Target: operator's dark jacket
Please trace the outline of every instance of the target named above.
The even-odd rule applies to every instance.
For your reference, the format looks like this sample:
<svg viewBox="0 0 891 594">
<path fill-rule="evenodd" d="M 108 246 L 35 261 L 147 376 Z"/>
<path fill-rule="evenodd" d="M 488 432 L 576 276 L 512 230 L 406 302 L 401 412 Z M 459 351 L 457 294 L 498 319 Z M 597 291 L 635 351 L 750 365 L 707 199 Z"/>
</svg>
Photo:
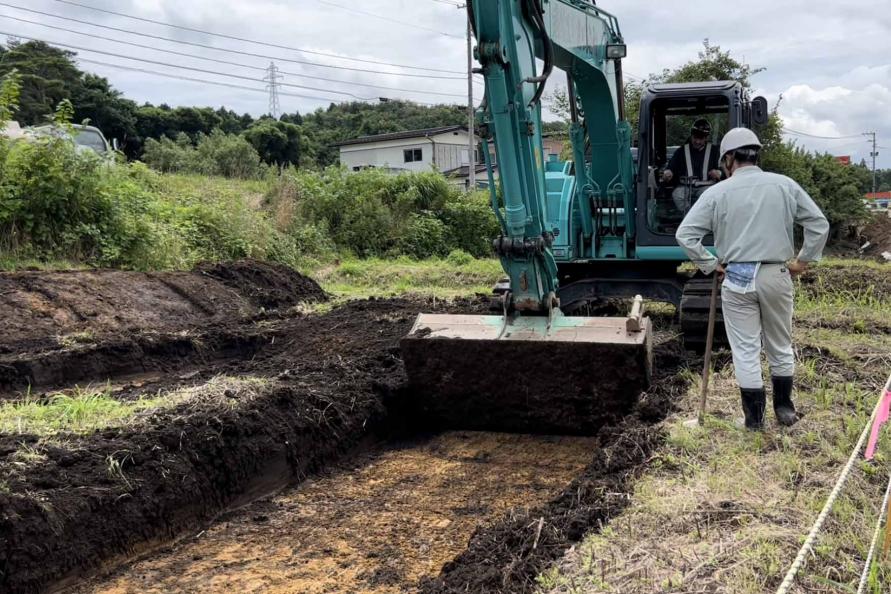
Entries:
<svg viewBox="0 0 891 594">
<path fill-rule="evenodd" d="M 674 153 L 668 164 L 668 169 L 673 173 L 674 177 L 670 185 L 676 185 L 680 183 L 680 179 L 687 176 L 687 169 L 685 161 L 685 153 L 684 146 L 680 146 Z M 702 181 L 707 181 L 707 179 L 702 179 L 702 168 L 705 151 L 705 147 L 701 150 L 697 150 L 691 144 L 690 149 L 692 164 L 692 169 L 694 176 Z M 708 170 L 720 170 L 719 163 L 719 154 L 720 150 L 718 145 L 713 145 L 710 156 Z M 688 140 L 685 144 L 690 144 Z"/>
</svg>

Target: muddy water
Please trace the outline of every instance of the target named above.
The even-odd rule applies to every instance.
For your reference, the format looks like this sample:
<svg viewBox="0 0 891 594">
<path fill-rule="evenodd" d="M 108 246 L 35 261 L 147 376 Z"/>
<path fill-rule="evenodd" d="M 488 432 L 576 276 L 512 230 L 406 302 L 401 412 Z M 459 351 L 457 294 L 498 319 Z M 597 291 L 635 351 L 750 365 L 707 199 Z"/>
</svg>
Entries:
<svg viewBox="0 0 891 594">
<path fill-rule="evenodd" d="M 592 438 L 548 437 L 450 431 L 422 442 L 377 448 L 304 483 L 224 516 L 208 529 L 164 552 L 134 563 L 105 578 L 82 585 L 75 592 L 111 594 L 136 593 L 322 593 L 385 594 L 411 592 L 421 578 L 438 574 L 441 566 L 463 550 L 477 525 L 515 508 L 539 505 L 560 492 L 591 460 L 596 441 Z"/>
</svg>

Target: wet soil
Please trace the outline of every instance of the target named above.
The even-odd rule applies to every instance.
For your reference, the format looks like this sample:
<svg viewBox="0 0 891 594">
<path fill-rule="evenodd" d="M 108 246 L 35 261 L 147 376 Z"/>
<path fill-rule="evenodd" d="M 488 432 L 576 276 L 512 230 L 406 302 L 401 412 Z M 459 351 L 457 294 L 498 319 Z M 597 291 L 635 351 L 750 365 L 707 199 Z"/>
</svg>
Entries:
<svg viewBox="0 0 891 594">
<path fill-rule="evenodd" d="M 627 505 L 634 479 L 646 466 L 650 456 L 666 437 L 656 424 L 671 412 L 681 393 L 687 389 L 687 382 L 678 373 L 688 362 L 688 355 L 675 339 L 656 345 L 656 372 L 651 389 L 639 398 L 633 412 L 617 424 L 604 427 L 598 435 L 599 446 L 584 470 L 558 495 L 543 505 L 517 510 L 477 529 L 463 553 L 445 565 L 438 576 L 421 580 L 421 594 L 484 593 L 515 594 L 535 591 L 535 578 L 589 531 L 601 528 Z"/>
<path fill-rule="evenodd" d="M 168 552 L 142 560 L 109 578 L 88 583 L 75 592 L 103 594 L 204 592 L 306 593 L 345 592 L 360 594 L 397 594 L 415 590 L 421 577 L 437 574 L 442 566 L 463 550 L 479 521 L 546 502 L 583 470 L 598 443 L 594 438 L 545 437 L 484 433 L 450 432 L 422 440 L 374 447 L 294 488 L 257 502 L 226 516 L 200 535 L 183 541 Z"/>
<path fill-rule="evenodd" d="M 74 582 L 85 572 L 167 541 L 208 521 L 221 510 L 317 470 L 358 443 L 383 416 L 383 401 L 404 380 L 395 346 L 399 337 L 407 332 L 417 310 L 428 304 L 397 302 L 357 302 L 324 316 L 288 319 L 278 322 L 284 337 L 229 371 L 232 376 L 265 378 L 267 386 L 241 401 L 230 399 L 193 402 L 151 415 L 135 424 L 83 436 L 58 435 L 48 442 L 27 434 L 0 434 L 0 475 L 5 483 L 0 491 L 0 592 L 38 592 L 53 584 Z M 44 459 L 37 463 L 22 463 L 21 448 L 33 448 Z M 219 367 L 213 362 L 204 373 L 219 373 Z M 170 378 L 164 387 L 175 388 L 179 382 Z"/>
</svg>

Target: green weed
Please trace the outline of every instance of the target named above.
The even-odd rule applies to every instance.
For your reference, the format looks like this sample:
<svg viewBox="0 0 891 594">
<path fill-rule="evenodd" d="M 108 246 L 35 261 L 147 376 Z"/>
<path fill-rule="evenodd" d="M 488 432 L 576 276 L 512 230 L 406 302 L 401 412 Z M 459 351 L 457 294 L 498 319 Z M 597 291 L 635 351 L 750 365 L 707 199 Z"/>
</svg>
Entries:
<svg viewBox="0 0 891 594">
<path fill-rule="evenodd" d="M 267 387 L 270 382 L 264 378 L 254 377 L 231 378 L 226 376 L 219 376 L 196 386 L 158 394 L 152 397 L 142 397 L 137 400 L 117 400 L 108 385 L 103 389 L 76 388 L 70 393 L 59 393 L 40 399 L 30 395 L 19 401 L 11 401 L 0 404 L 0 433 L 51 436 L 64 432 L 82 434 L 109 427 L 123 425 L 131 422 L 142 413 L 185 403 L 207 403 L 219 408 L 234 408 L 249 400 L 257 393 Z"/>
</svg>

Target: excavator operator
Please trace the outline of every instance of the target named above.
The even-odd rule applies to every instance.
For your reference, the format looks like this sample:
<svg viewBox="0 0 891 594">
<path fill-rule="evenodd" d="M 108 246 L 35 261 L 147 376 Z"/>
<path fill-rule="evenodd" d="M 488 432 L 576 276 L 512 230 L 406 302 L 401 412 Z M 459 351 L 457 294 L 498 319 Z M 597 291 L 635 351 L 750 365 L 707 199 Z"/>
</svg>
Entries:
<svg viewBox="0 0 891 594">
<path fill-rule="evenodd" d="M 677 184 L 672 193 L 672 198 L 677 210 L 685 214 L 707 188 L 723 178 L 719 165 L 719 151 L 709 141 L 711 134 L 711 126 L 707 119 L 697 119 L 692 125 L 689 140 L 675 152 L 662 176 L 663 185 Z"/>
</svg>

